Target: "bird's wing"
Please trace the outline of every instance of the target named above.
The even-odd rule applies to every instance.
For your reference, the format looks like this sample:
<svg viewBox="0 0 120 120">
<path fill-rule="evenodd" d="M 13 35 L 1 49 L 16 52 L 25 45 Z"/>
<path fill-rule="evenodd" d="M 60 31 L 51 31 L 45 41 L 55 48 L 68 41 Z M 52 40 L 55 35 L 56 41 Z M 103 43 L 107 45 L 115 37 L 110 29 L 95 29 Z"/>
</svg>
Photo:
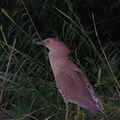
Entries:
<svg viewBox="0 0 120 120">
<path fill-rule="evenodd" d="M 76 80 L 74 75 L 73 78 L 74 76 L 74 81 L 77 87 L 78 86 L 80 88 L 79 84 L 82 82 L 84 82 L 85 85 L 87 90 L 91 96 L 92 98 L 92 99 L 96 105 L 97 109 L 101 112 L 103 112 L 104 108 L 103 110 L 103 106 L 102 102 L 96 95 L 93 88 L 88 80 L 84 74 L 80 74 L 82 73 L 78 71 L 74 71 L 79 78 L 77 79 Z"/>
<path fill-rule="evenodd" d="M 71 61 L 69 61 L 69 64 L 70 68 L 68 68 L 73 70 L 70 72 L 75 72 L 76 76 L 78 76 L 78 79 L 76 79 L 74 75 L 72 76 L 77 87 L 78 86 L 80 89 L 79 83 L 84 82 L 84 83 L 86 87 L 86 88 L 91 96 L 96 105 L 97 109 L 101 112 L 103 113 L 103 109 L 104 110 L 102 101 L 97 97 L 92 86 L 87 78 L 81 70 Z"/>
<path fill-rule="evenodd" d="M 63 98 L 67 97 L 69 100 L 67 101 L 80 105 L 85 108 L 89 108 L 88 107 L 84 105 L 89 104 L 87 103 L 86 102 L 86 98 L 88 101 L 92 101 L 92 99 L 83 81 L 80 81 L 78 86 L 77 84 L 79 83 L 76 82 L 78 78 L 79 76 L 74 72 L 73 72 L 69 69 L 65 69 L 67 68 L 63 69 L 60 70 L 55 78 L 56 80 L 56 84 L 59 90 L 63 97 Z M 76 80 L 74 80 L 75 78 Z M 76 77 L 73 77 L 74 76 Z"/>
<path fill-rule="evenodd" d="M 62 92 L 63 90 L 63 93 L 67 95 L 67 96 L 73 100 L 74 100 L 74 97 L 77 101 L 78 98 L 78 94 L 81 98 L 80 99 L 83 104 L 85 103 L 86 99 L 89 101 L 94 101 L 94 103 L 95 103 L 98 110 L 102 112 L 103 110 L 103 105 L 101 101 L 96 95 L 90 83 L 86 77 L 80 69 L 72 63 L 69 63 L 69 66 L 67 66 L 63 68 L 60 70 L 59 71 L 56 77 L 56 79 L 57 87 L 61 89 Z"/>
</svg>

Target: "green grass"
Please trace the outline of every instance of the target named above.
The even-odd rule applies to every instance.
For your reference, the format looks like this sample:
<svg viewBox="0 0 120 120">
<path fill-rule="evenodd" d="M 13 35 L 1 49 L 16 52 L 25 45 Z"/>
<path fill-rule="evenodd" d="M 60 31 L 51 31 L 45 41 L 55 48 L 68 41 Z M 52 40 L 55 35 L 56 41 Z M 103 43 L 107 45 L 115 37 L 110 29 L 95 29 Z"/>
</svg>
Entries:
<svg viewBox="0 0 120 120">
<path fill-rule="evenodd" d="M 66 0 L 63 4 L 63 8 L 57 6 L 55 0 L 52 5 L 47 0 L 43 2 L 41 6 L 42 11 L 38 16 L 44 24 L 44 20 L 48 19 L 48 23 L 46 22 L 46 26 L 40 26 L 43 30 L 38 31 L 37 27 L 32 19 L 33 16 L 30 14 L 23 0 L 19 0 L 16 2 L 16 6 L 12 13 L 9 13 L 6 9 L 1 9 L 1 11 L 6 17 L 9 23 L 8 28 L 4 28 L 4 24 L 0 26 L 0 30 L 2 37 L 0 41 L 0 83 L 2 83 L 5 78 L 6 70 L 10 56 L 10 52 L 12 48 L 14 39 L 16 39 L 16 43 L 14 51 L 12 54 L 12 58 L 9 65 L 9 70 L 7 73 L 7 77 L 5 87 L 3 88 L 3 92 L 2 101 L 0 107 L 0 120 L 11 119 L 17 118 L 20 120 L 63 120 L 65 117 L 65 105 L 61 96 L 58 92 L 50 66 L 47 54 L 48 51 L 44 48 L 35 46 L 34 42 L 42 39 L 46 32 L 44 29 L 51 20 L 51 24 L 56 24 L 56 29 L 50 25 L 47 29 L 51 32 L 50 36 L 58 37 L 71 48 L 75 51 L 71 55 L 70 59 L 75 63 L 82 69 L 89 79 L 95 90 L 97 95 L 100 97 L 104 104 L 104 114 L 99 114 L 94 120 L 109 119 L 113 119 L 113 117 L 117 120 L 120 115 L 119 107 L 120 103 L 119 92 L 119 87 L 116 83 L 114 78 L 115 77 L 117 81 L 120 79 L 120 74 L 119 70 L 120 62 L 120 52 L 119 48 L 120 46 L 118 43 L 114 43 L 110 41 L 102 45 L 103 49 L 106 55 L 108 62 L 107 64 L 106 59 L 101 49 L 101 46 L 99 46 L 98 40 L 95 35 L 94 31 L 86 31 L 80 22 L 80 18 L 74 10 L 74 5 L 70 1 Z M 74 120 L 76 113 L 77 109 L 76 105 L 69 104 L 70 110 L 69 115 L 71 120 Z M 94 119 L 88 116 L 82 108 L 80 114 L 81 119 L 84 117 L 85 120 L 92 120 Z M 94 38 L 90 38 L 91 34 L 94 34 Z M 110 64 L 111 68 L 109 68 L 108 63 Z M 114 76 L 111 72 L 111 70 L 114 74 Z M 47 18 L 44 17 L 49 17 L 49 19 Z M 52 17 L 51 19 L 50 14 Z"/>
</svg>

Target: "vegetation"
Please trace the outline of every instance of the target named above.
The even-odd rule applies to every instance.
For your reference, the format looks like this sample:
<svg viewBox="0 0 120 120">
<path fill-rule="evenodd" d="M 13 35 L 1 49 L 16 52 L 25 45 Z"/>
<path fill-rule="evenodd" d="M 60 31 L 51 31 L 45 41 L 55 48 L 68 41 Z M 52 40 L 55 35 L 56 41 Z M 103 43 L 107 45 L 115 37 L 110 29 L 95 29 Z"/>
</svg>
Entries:
<svg viewBox="0 0 120 120">
<path fill-rule="evenodd" d="M 60 120 L 64 120 L 65 116 L 65 105 L 61 96 L 57 90 L 52 72 L 49 63 L 47 53 L 49 52 L 44 48 L 35 46 L 34 42 L 51 36 L 58 37 L 74 51 L 70 57 L 85 73 L 94 87 L 96 93 L 104 103 L 104 114 L 98 114 L 97 118 L 90 118 L 81 107 L 80 114 L 80 120 L 118 120 L 120 116 L 120 82 L 119 84 L 120 76 L 120 57 L 119 26 L 120 15 L 119 17 L 120 0 L 112 1 L 114 0 L 100 0 L 96 2 L 95 0 L 91 1 L 87 0 L 75 0 L 77 1 L 67 0 L 63 1 L 51 0 L 5 0 L 1 2 L 0 9 L 1 7 L 0 14 L 0 85 L 0 120 Z M 71 104 L 69 105 L 70 111 L 69 115 L 71 120 L 75 119 L 77 109 L 76 105 Z M 94 32 L 96 27 L 97 28 L 97 32 Z M 92 12 L 94 16 L 92 18 Z M 96 35 L 98 33 L 98 38 Z M 15 45 L 14 47 L 13 42 Z"/>
</svg>

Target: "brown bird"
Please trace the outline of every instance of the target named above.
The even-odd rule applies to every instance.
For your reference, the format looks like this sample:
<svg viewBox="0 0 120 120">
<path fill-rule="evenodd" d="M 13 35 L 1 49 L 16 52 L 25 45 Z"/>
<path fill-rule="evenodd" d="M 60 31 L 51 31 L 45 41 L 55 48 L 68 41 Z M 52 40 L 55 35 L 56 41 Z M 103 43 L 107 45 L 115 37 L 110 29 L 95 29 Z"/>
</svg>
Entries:
<svg viewBox="0 0 120 120">
<path fill-rule="evenodd" d="M 91 115 L 96 116 L 98 112 L 98 111 L 103 112 L 103 105 L 101 101 L 96 95 L 93 89 L 93 88 L 87 78 L 84 74 L 69 58 L 70 50 L 63 42 L 56 38 L 48 38 L 44 40 L 36 42 L 37 45 L 42 45 L 48 48 L 49 50 L 49 54 L 48 54 L 50 62 L 55 79 L 58 90 L 62 96 L 66 105 L 66 120 L 68 120 L 68 103 L 70 102 L 82 107 L 86 109 Z"/>
</svg>

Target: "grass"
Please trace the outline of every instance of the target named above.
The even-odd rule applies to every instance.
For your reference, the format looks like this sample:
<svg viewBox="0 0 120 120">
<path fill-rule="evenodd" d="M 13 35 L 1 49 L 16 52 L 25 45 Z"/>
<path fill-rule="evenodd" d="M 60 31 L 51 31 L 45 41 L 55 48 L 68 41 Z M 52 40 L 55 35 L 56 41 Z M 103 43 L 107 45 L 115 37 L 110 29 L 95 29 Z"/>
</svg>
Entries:
<svg viewBox="0 0 120 120">
<path fill-rule="evenodd" d="M 97 95 L 100 97 L 104 104 L 104 114 L 99 114 L 94 120 L 120 119 L 117 117 L 120 116 L 119 106 L 120 102 L 119 95 L 119 84 L 118 80 L 120 79 L 119 67 L 120 63 L 120 52 L 118 43 L 114 43 L 110 41 L 99 46 L 98 40 L 95 35 L 94 31 L 86 31 L 80 22 L 80 18 L 74 10 L 74 6 L 70 1 L 66 0 L 63 4 L 64 8 L 56 6 L 56 1 L 54 1 L 52 6 L 47 0 L 41 5 L 41 7 L 45 15 L 41 12 L 40 16 L 42 22 L 46 21 L 46 26 L 42 25 L 40 26 L 42 30 L 38 31 L 38 28 L 33 21 L 33 17 L 30 13 L 23 0 L 18 0 L 12 14 L 11 14 L 3 8 L 1 11 L 6 17 L 9 23 L 9 24 L 6 30 L 3 25 L 0 26 L 0 30 L 2 37 L 0 44 L 0 79 L 1 85 L 5 78 L 6 79 L 6 84 L 3 90 L 2 99 L 0 107 L 0 119 L 3 120 L 11 119 L 26 120 L 63 120 L 65 117 L 65 105 L 62 98 L 57 89 L 55 83 L 53 75 L 49 63 L 47 53 L 48 52 L 45 48 L 39 47 L 34 46 L 34 42 L 42 38 L 47 34 L 44 30 L 48 30 L 47 32 L 50 32 L 49 36 L 53 36 L 58 37 L 71 48 L 74 50 L 70 58 L 82 69 L 89 79 L 95 90 Z M 71 120 L 75 119 L 77 109 L 76 105 L 70 104 L 70 111 L 69 115 Z M 92 120 L 94 119 L 89 117 L 82 108 L 80 114 L 81 119 L 84 118 L 84 120 Z M 14 39 L 16 39 L 16 42 L 13 54 L 9 53 L 12 49 Z M 7 80 L 6 77 L 6 71 L 8 64 L 9 68 L 7 74 Z M 12 58 L 9 64 L 8 63 L 10 59 L 10 55 L 12 55 Z M 51 25 L 52 24 L 54 26 L 54 22 L 56 22 L 55 27 Z M 95 37 L 90 38 L 91 34 Z M 49 17 L 49 19 L 45 19 L 45 17 Z M 49 26 L 49 24 L 47 23 L 52 22 Z M 117 83 L 115 80 L 116 77 Z M 52 17 L 51 19 L 50 14 Z"/>
</svg>

